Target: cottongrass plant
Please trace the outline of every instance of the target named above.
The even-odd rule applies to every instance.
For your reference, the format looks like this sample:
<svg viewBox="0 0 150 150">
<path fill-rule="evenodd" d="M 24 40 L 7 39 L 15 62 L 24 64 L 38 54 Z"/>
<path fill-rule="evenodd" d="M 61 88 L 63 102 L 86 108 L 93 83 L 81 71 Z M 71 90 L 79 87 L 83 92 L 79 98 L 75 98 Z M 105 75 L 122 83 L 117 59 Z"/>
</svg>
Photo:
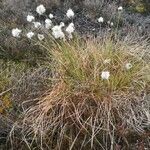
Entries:
<svg viewBox="0 0 150 150">
<path fill-rule="evenodd" d="M 128 41 L 113 41 L 110 37 L 106 36 L 105 38 L 84 41 L 78 38 L 70 41 L 58 41 L 45 39 L 45 41 L 41 41 L 41 46 L 50 52 L 51 60 L 50 65 L 52 69 L 51 85 L 51 89 L 38 99 L 36 105 L 31 105 L 28 109 L 24 109 L 23 117 L 23 121 L 20 125 L 22 129 L 23 140 L 31 150 L 36 144 L 39 149 L 75 150 L 73 149 L 100 149 L 111 150 L 116 149 L 118 145 L 126 149 L 130 147 L 132 142 L 128 137 L 136 134 L 137 138 L 143 135 L 147 135 L 148 126 L 150 125 L 149 114 L 150 105 L 147 97 L 150 83 L 150 66 L 143 58 L 146 51 L 145 47 L 137 42 L 132 43 Z M 145 139 L 148 141 L 148 135 Z"/>
<path fill-rule="evenodd" d="M 47 33 L 51 32 L 51 33 L 55 39 L 63 39 L 65 40 L 66 33 L 69 39 L 71 39 L 73 38 L 73 32 L 75 31 L 75 27 L 73 22 L 70 22 L 68 26 L 66 27 L 64 22 L 61 22 L 55 25 L 54 24 L 52 20 L 54 17 L 55 16 L 51 13 L 47 16 L 45 15 L 46 9 L 44 5 L 42 4 L 40 4 L 40 5 L 36 7 L 36 13 L 41 16 L 43 16 L 42 15 L 47 17 L 44 22 L 44 25 L 42 22 L 36 21 L 35 22 L 36 18 L 33 15 L 29 14 L 28 14 L 26 18 L 27 22 L 32 23 L 31 26 L 31 28 L 33 24 L 34 28 L 35 29 L 31 29 L 33 30 L 38 29 L 36 30 L 46 31 Z M 13 37 L 18 38 L 20 38 L 24 36 L 24 33 L 22 33 L 22 30 L 17 28 L 13 28 L 11 32 Z M 33 36 L 37 36 L 38 39 L 41 40 L 36 32 L 31 31 L 26 33 L 26 37 L 31 40 Z M 71 19 L 73 18 L 75 14 L 71 8 L 69 8 L 66 13 L 66 17 L 69 19 Z M 65 29 L 62 29 L 64 28 L 65 26 Z M 42 40 L 44 39 L 43 37 Z M 64 31 L 65 30 L 65 33 Z"/>
</svg>

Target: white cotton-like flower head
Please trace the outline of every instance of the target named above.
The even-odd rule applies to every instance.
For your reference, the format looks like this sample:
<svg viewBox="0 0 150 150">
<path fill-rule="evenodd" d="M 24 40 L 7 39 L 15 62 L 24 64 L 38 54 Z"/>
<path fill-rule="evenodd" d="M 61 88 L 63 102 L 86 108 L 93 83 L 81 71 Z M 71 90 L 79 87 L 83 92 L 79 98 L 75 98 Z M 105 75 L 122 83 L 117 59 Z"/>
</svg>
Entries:
<svg viewBox="0 0 150 150">
<path fill-rule="evenodd" d="M 30 22 L 31 22 L 36 18 L 32 15 L 28 15 L 27 17 L 27 21 Z"/>
<path fill-rule="evenodd" d="M 107 23 L 111 26 L 115 25 L 114 24 L 113 22 L 107 21 Z"/>
<path fill-rule="evenodd" d="M 71 23 L 68 25 L 74 27 L 74 23 Z"/>
<path fill-rule="evenodd" d="M 113 26 L 115 24 L 112 22 L 110 22 L 110 26 Z"/>
<path fill-rule="evenodd" d="M 73 18 L 74 17 L 74 13 L 72 9 L 68 9 L 66 14 L 68 18 Z"/>
<path fill-rule="evenodd" d="M 40 22 L 33 22 L 35 28 L 40 28 L 42 25 Z"/>
<path fill-rule="evenodd" d="M 45 22 L 45 27 L 48 29 L 50 29 L 52 25 L 52 21 L 50 19 L 46 19 Z"/>
<path fill-rule="evenodd" d="M 101 78 L 107 80 L 109 79 L 110 75 L 109 71 L 103 71 L 101 74 Z"/>
<path fill-rule="evenodd" d="M 75 30 L 74 24 L 72 23 L 70 23 L 66 29 L 66 31 L 68 34 L 68 36 L 70 39 L 73 38 L 72 34 Z"/>
<path fill-rule="evenodd" d="M 73 23 L 70 23 L 66 29 L 66 32 L 69 33 L 69 34 L 74 32 L 75 28 Z"/>
<path fill-rule="evenodd" d="M 46 7 L 45 9 L 44 5 L 40 4 L 42 5 L 37 6 L 36 11 L 39 15 L 41 15 L 46 12 Z"/>
<path fill-rule="evenodd" d="M 20 37 L 20 33 L 23 31 L 17 28 L 14 29 L 12 29 L 12 33 L 13 37 L 15 37 L 19 38 Z"/>
<path fill-rule="evenodd" d="M 54 16 L 51 12 L 49 15 L 50 20 L 51 19 L 55 18 L 54 17 Z"/>
<path fill-rule="evenodd" d="M 60 22 L 60 25 L 59 25 L 61 28 L 65 26 L 65 23 L 64 22 Z"/>
<path fill-rule="evenodd" d="M 32 32 L 29 32 L 25 35 L 27 35 L 27 38 L 31 39 L 34 35 L 35 34 L 31 31 Z"/>
<path fill-rule="evenodd" d="M 45 39 L 43 38 L 45 38 L 43 34 L 39 34 L 37 35 L 39 40 L 41 41 Z"/>
<path fill-rule="evenodd" d="M 104 22 L 104 18 L 103 17 L 99 17 L 98 20 L 98 22 L 103 23 Z"/>
<path fill-rule="evenodd" d="M 52 24 L 52 21 L 50 19 L 46 19 L 45 22 L 47 24 Z"/>
<path fill-rule="evenodd" d="M 120 5 L 118 8 L 118 11 L 122 11 L 123 9 L 122 5 L 121 7 Z"/>
<path fill-rule="evenodd" d="M 63 32 L 61 28 L 63 27 L 59 25 L 57 25 L 53 27 L 52 30 L 52 35 L 53 35 L 55 39 L 61 39 L 65 38 L 65 34 Z"/>
<path fill-rule="evenodd" d="M 126 63 L 125 68 L 128 70 L 132 68 L 132 64 L 130 63 Z"/>
</svg>

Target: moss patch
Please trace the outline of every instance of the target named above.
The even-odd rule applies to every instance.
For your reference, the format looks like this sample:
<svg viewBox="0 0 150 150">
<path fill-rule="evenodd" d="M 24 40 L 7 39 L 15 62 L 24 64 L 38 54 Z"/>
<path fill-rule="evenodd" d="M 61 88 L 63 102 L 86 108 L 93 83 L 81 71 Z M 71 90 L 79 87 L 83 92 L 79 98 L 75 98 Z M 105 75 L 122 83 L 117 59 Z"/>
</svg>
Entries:
<svg viewBox="0 0 150 150">
<path fill-rule="evenodd" d="M 148 1 L 149 0 L 127 0 L 127 5 L 130 6 L 131 10 L 135 12 L 141 13 L 144 14 L 142 13 L 146 14 L 150 13 L 150 5 Z"/>
</svg>

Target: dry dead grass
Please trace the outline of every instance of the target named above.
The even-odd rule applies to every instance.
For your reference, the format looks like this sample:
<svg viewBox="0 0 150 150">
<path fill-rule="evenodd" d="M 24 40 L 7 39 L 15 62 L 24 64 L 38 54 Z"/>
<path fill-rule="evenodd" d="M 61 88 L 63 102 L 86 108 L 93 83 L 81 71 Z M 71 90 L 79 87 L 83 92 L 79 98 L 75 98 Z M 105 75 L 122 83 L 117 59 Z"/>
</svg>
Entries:
<svg viewBox="0 0 150 150">
<path fill-rule="evenodd" d="M 83 42 L 78 39 L 70 42 L 57 42 L 50 50 L 48 44 L 42 43 L 43 47 L 50 51 L 52 58 L 50 65 L 53 68 L 51 82 L 52 80 L 52 88 L 37 100 L 36 105 L 32 105 L 25 110 L 24 110 L 22 124 L 18 123 L 19 128 L 21 128 L 21 134 L 23 135 L 22 142 L 26 144 L 30 150 L 36 145 L 40 149 L 55 149 L 59 150 L 68 149 L 115 149 L 118 145 L 124 148 L 129 148 L 134 140 L 146 135 L 146 142 L 148 142 L 149 111 L 149 98 L 147 97 L 149 88 L 149 74 L 150 68 L 143 58 L 147 50 L 145 46 L 141 45 L 137 42 L 134 44 L 128 41 L 119 41 L 115 42 L 108 37 L 93 41 L 85 41 Z M 111 75 L 108 81 L 103 80 L 99 77 L 102 70 L 109 70 Z M 130 70 L 125 70 L 124 66 L 128 61 L 134 65 Z M 111 59 L 110 63 L 104 65 L 104 60 L 109 58 Z M 138 135 L 131 140 L 128 137 L 134 134 Z"/>
</svg>

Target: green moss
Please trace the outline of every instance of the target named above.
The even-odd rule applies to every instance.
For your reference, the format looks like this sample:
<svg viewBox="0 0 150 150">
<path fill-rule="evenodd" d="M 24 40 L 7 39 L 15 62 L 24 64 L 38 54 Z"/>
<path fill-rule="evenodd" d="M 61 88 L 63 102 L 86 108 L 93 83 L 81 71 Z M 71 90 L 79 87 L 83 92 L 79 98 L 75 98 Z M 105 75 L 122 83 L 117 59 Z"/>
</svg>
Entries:
<svg viewBox="0 0 150 150">
<path fill-rule="evenodd" d="M 140 13 L 146 13 L 147 11 L 146 6 L 142 3 L 140 3 L 136 5 L 135 10 Z"/>
<path fill-rule="evenodd" d="M 144 13 L 145 14 L 150 12 L 150 5 L 148 1 L 146 0 L 128 0 L 127 3 L 129 7 L 130 5 L 131 10 L 135 12 L 142 13 Z"/>
<path fill-rule="evenodd" d="M 0 99 L 0 114 L 8 114 L 6 112 L 10 110 L 12 107 L 11 95 L 9 92 L 4 95 L 0 97 L 1 101 Z"/>
</svg>

